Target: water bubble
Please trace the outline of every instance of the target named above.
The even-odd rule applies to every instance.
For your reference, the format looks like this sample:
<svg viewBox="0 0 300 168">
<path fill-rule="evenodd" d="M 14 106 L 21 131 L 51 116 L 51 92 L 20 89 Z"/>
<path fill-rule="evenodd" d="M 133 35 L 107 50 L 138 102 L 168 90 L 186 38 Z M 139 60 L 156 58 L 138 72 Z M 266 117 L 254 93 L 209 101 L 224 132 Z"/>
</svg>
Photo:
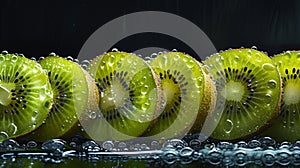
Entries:
<svg viewBox="0 0 300 168">
<path fill-rule="evenodd" d="M 185 141 L 178 139 L 170 139 L 172 140 L 167 140 L 167 141 L 163 143 L 162 147 L 163 149 L 166 148 L 171 148 L 180 149 L 184 147 L 187 147 L 188 145 Z"/>
<path fill-rule="evenodd" d="M 269 80 L 268 83 L 268 87 L 271 88 L 276 88 L 277 82 L 274 80 Z"/>
<path fill-rule="evenodd" d="M 0 133 L 0 142 L 4 141 L 4 140 L 8 139 L 8 134 L 6 132 L 2 131 Z"/>
<path fill-rule="evenodd" d="M 0 62 L 4 61 L 5 59 L 6 58 L 2 55 L 0 55 Z"/>
<path fill-rule="evenodd" d="M 104 149 L 111 150 L 114 148 L 114 143 L 111 141 L 106 141 L 102 143 L 102 146 Z"/>
<path fill-rule="evenodd" d="M 94 141 L 87 141 L 82 144 L 82 149 L 86 151 L 100 151 L 100 148 L 98 144 Z"/>
<path fill-rule="evenodd" d="M 51 56 L 56 56 L 56 53 L 52 52 L 48 55 Z"/>
<path fill-rule="evenodd" d="M 201 141 L 197 139 L 194 139 L 190 141 L 189 144 L 190 147 L 196 150 L 199 150 L 201 147 Z"/>
<path fill-rule="evenodd" d="M 36 148 L 38 144 L 34 141 L 32 140 L 26 143 L 28 144 L 26 146 L 29 148 Z"/>
<path fill-rule="evenodd" d="M 18 58 L 16 55 L 13 55 L 11 58 L 12 63 L 13 62 L 17 62 Z"/>
<path fill-rule="evenodd" d="M 247 153 L 245 151 L 239 150 L 241 151 L 236 151 L 234 154 L 234 161 L 237 166 L 243 166 L 247 164 Z"/>
<path fill-rule="evenodd" d="M 258 49 L 257 46 L 252 46 L 251 49 L 257 50 Z"/>
<path fill-rule="evenodd" d="M 114 48 L 110 51 L 114 52 L 118 52 L 120 51 L 116 48 Z"/>
<path fill-rule="evenodd" d="M 192 162 L 193 160 L 192 153 L 193 155 L 194 150 L 189 147 L 184 147 L 186 148 L 182 148 L 179 152 L 180 160 L 182 164 L 187 164 Z"/>
<path fill-rule="evenodd" d="M 265 151 L 265 153 L 262 158 L 263 163 L 267 166 L 273 166 L 275 162 L 276 159 L 272 151 L 268 152 L 269 151 Z"/>
<path fill-rule="evenodd" d="M 14 123 L 10 123 L 8 127 L 9 132 L 13 135 L 15 135 L 18 129 L 16 125 Z"/>
<path fill-rule="evenodd" d="M 269 63 L 264 63 L 262 66 L 263 69 L 267 71 L 271 71 L 275 70 L 275 66 Z"/>
<path fill-rule="evenodd" d="M 232 131 L 233 127 L 233 123 L 229 118 L 228 120 L 227 118 L 226 123 L 224 127 L 224 131 L 227 133 L 230 133 Z"/>
<path fill-rule="evenodd" d="M 257 140 L 250 140 L 252 141 L 248 142 L 248 147 L 251 148 L 256 148 L 261 146 L 261 143 Z"/>
<path fill-rule="evenodd" d="M 12 139 L 8 139 L 2 142 L 3 147 L 7 150 L 14 150 L 22 148 L 21 147 L 18 143 L 18 142 Z"/>
<path fill-rule="evenodd" d="M 228 150 L 230 150 L 234 148 L 234 145 L 232 143 L 226 142 L 222 142 L 218 143 L 217 147 L 221 149 Z"/>
<path fill-rule="evenodd" d="M 277 162 L 281 165 L 285 166 L 289 164 L 290 162 L 290 158 L 291 158 L 289 153 L 284 151 L 279 151 L 281 152 L 278 152 L 276 156 L 277 158 Z"/>
<path fill-rule="evenodd" d="M 63 150 L 65 147 L 66 142 L 60 139 L 51 139 L 53 140 L 49 140 L 43 143 L 42 145 L 42 149 L 45 150 L 55 150 L 60 149 L 58 150 Z"/>
<path fill-rule="evenodd" d="M 213 164 L 214 165 L 219 165 L 222 161 L 223 156 L 221 152 L 219 151 L 210 151 L 208 154 L 207 158 L 209 163 Z"/>
<path fill-rule="evenodd" d="M 1 54 L 6 55 L 8 54 L 8 51 L 4 50 L 1 52 Z"/>
<path fill-rule="evenodd" d="M 71 56 L 67 56 L 66 59 L 70 61 L 73 61 L 75 59 Z"/>
<path fill-rule="evenodd" d="M 154 150 L 155 150 L 160 148 L 160 145 L 158 141 L 152 141 L 151 144 L 151 149 Z"/>
<path fill-rule="evenodd" d="M 161 156 L 163 161 L 168 164 L 174 164 L 178 158 L 178 152 L 174 150 L 169 150 L 171 151 L 167 151 L 162 154 L 162 156 Z"/>
</svg>

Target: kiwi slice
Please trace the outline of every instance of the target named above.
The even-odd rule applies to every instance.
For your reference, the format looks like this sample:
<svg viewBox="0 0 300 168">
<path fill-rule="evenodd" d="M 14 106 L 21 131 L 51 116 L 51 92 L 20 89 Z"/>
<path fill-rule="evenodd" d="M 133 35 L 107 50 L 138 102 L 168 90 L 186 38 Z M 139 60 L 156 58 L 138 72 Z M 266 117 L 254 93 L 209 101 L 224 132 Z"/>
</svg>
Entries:
<svg viewBox="0 0 300 168">
<path fill-rule="evenodd" d="M 158 81 L 151 67 L 141 58 L 133 54 L 124 52 L 109 52 L 93 59 L 90 64 L 87 70 L 95 80 L 98 87 L 100 97 L 99 106 L 99 111 L 94 111 L 84 117 L 80 120 L 81 124 L 89 136 L 91 138 L 96 141 L 113 140 L 127 140 L 142 135 L 149 126 L 154 120 L 156 114 L 159 110 L 161 105 L 161 95 Z"/>
<path fill-rule="evenodd" d="M 29 133 L 41 125 L 43 121 L 47 116 L 49 110 L 52 104 L 52 96 L 51 87 L 47 76 L 40 65 L 34 61 L 21 56 L 5 53 L 0 54 L 0 121 L 0 141 L 10 138 L 12 138 Z"/>
<path fill-rule="evenodd" d="M 219 114 L 221 117 L 216 128 L 210 137 L 222 140 L 233 140 L 243 138 L 252 135 L 267 125 L 274 117 L 278 115 L 279 105 L 281 97 L 281 78 L 278 70 L 271 59 L 265 54 L 259 51 L 252 49 L 235 49 L 233 50 L 229 50 L 215 54 L 206 59 L 204 62 L 207 66 L 215 81 L 218 95 L 216 99 L 224 99 L 223 107 Z M 218 107 L 221 102 L 217 102 Z"/>
<path fill-rule="evenodd" d="M 166 52 L 149 61 L 151 66 L 160 79 L 161 85 L 166 102 L 165 107 L 160 115 L 157 119 L 158 120 L 153 127 L 148 129 L 148 132 L 144 135 L 159 139 L 180 138 L 190 132 L 200 131 L 207 116 L 210 110 L 214 110 L 215 94 L 214 86 L 210 77 L 204 69 L 206 69 L 202 65 L 192 57 L 186 54 L 179 52 Z"/>
<path fill-rule="evenodd" d="M 266 130 L 262 135 L 270 136 L 278 141 L 296 141 L 300 139 L 300 133 L 299 135 L 300 129 L 300 51 L 287 51 L 287 52 L 274 56 L 272 59 L 278 67 L 282 78 L 283 83 L 282 88 L 283 86 L 283 94 L 280 109 L 280 114 L 278 118 L 272 123 L 271 127 Z"/>
<path fill-rule="evenodd" d="M 66 137 L 77 130 L 79 124 L 77 115 L 80 116 L 83 112 L 87 110 L 91 110 L 90 104 L 93 104 L 92 101 L 97 101 L 94 96 L 91 96 L 90 88 L 93 89 L 91 85 L 92 80 L 87 78 L 91 78 L 80 66 L 80 65 L 76 63 L 61 57 L 55 56 L 50 56 L 43 59 L 39 62 L 45 70 L 48 75 L 53 92 L 53 100 L 54 104 L 50 110 L 47 118 L 44 124 L 35 131 L 27 138 L 32 139 L 39 141 L 43 141 L 55 138 L 62 137 Z"/>
</svg>

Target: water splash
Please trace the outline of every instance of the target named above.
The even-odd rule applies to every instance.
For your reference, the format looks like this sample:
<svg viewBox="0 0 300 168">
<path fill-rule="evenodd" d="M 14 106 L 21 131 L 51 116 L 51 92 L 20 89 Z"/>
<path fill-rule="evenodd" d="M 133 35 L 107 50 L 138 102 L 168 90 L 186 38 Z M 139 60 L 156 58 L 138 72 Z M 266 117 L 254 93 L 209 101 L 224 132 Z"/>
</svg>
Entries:
<svg viewBox="0 0 300 168">
<path fill-rule="evenodd" d="M 11 139 L 6 140 L 0 143 L 0 167 L 9 167 L 13 165 L 17 165 L 24 166 L 28 164 L 54 164 L 67 165 L 75 160 L 80 164 L 94 166 L 99 164 L 103 164 L 108 166 L 115 161 L 119 164 L 141 164 L 151 167 L 159 165 L 191 165 L 199 163 L 211 165 L 226 166 L 241 166 L 250 165 L 269 166 L 278 165 L 282 166 L 293 165 L 300 166 L 300 141 L 293 143 L 288 142 L 276 143 L 271 137 L 263 137 L 251 140 L 247 142 L 241 141 L 235 143 L 229 142 L 214 142 L 210 139 L 204 143 L 192 138 L 184 140 L 176 139 L 167 140 L 163 144 L 153 140 L 151 143 L 140 143 L 132 144 L 128 142 L 110 141 L 106 141 L 99 145 L 94 141 L 89 140 L 81 142 L 77 139 L 73 138 L 70 143 L 60 139 L 49 140 L 41 144 L 33 141 L 30 141 L 23 144 Z"/>
</svg>

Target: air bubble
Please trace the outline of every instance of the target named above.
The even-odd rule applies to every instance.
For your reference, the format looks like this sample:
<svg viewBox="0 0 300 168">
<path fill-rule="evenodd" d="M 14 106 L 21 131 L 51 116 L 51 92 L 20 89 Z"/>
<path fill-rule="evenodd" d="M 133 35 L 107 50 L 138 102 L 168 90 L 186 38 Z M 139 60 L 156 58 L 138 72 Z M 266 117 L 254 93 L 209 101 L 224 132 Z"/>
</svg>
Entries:
<svg viewBox="0 0 300 168">
<path fill-rule="evenodd" d="M 43 143 L 42 145 L 42 149 L 45 150 L 58 150 L 56 149 L 63 150 L 65 147 L 65 143 L 66 145 L 65 141 L 64 141 L 60 139 L 51 139 L 53 140 L 49 140 Z"/>
<path fill-rule="evenodd" d="M 51 56 L 56 56 L 56 53 L 52 52 L 48 55 Z"/>
<path fill-rule="evenodd" d="M 87 141 L 82 144 L 82 149 L 86 151 L 100 151 L 101 150 L 98 144 L 94 141 Z"/>
</svg>

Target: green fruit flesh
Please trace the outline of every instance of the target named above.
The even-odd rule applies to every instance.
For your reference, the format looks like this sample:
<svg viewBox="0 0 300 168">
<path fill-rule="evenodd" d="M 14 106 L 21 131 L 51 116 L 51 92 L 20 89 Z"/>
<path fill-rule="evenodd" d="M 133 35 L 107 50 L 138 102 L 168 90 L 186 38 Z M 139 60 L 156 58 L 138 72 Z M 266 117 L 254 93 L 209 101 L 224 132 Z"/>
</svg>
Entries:
<svg viewBox="0 0 300 168">
<path fill-rule="evenodd" d="M 283 81 L 283 93 L 280 110 L 280 116 L 272 123 L 271 127 L 266 130 L 263 134 L 265 136 L 270 136 L 278 141 L 296 141 L 300 139 L 300 133 L 299 135 L 300 129 L 300 51 L 289 51 L 282 54 L 273 57 L 272 59 L 278 67 Z"/>
<path fill-rule="evenodd" d="M 153 127 L 149 129 L 146 135 L 153 137 L 156 139 L 165 138 L 169 139 L 170 138 L 181 137 L 185 135 L 189 132 L 193 125 L 197 125 L 198 128 L 194 129 L 198 131 L 201 130 L 201 126 L 208 112 L 207 108 L 203 105 L 210 106 L 209 102 L 204 103 L 203 101 L 205 96 L 210 97 L 212 93 L 210 89 L 204 90 L 205 86 L 205 80 L 209 80 L 203 75 L 205 75 L 201 69 L 200 64 L 190 56 L 179 52 L 170 52 L 159 55 L 150 61 L 151 66 L 160 79 L 166 105 Z"/>
<path fill-rule="evenodd" d="M 86 80 L 84 72 L 78 64 L 57 56 L 50 56 L 40 61 L 41 66 L 45 69 L 50 81 L 53 92 L 54 102 L 52 107 L 49 112 L 48 116 L 45 123 L 28 137 L 30 139 L 34 139 L 38 141 L 43 141 L 63 136 L 67 133 L 73 129 L 76 129 L 78 123 L 78 119 L 77 114 L 80 115 L 87 108 L 88 98 L 88 84 Z"/>
<path fill-rule="evenodd" d="M 47 115 L 52 103 L 52 94 L 50 84 L 46 75 L 40 65 L 36 62 L 26 58 L 12 54 L 0 54 L 0 124 L 0 142 L 8 138 L 14 138 L 28 133 L 40 126 Z"/>
<path fill-rule="evenodd" d="M 231 140 L 243 138 L 253 134 L 268 124 L 269 121 L 278 115 L 278 109 L 281 96 L 281 80 L 278 70 L 269 57 L 263 53 L 252 49 L 238 49 L 234 50 L 230 50 L 213 55 L 204 61 L 216 82 L 216 86 L 219 100 L 223 99 L 225 102 L 221 112 L 221 117 L 219 122 L 211 137 L 216 139 L 227 140 Z M 217 102 L 217 106 L 220 106 L 220 102 Z"/>
<path fill-rule="evenodd" d="M 99 106 L 99 110 L 95 116 L 89 116 L 86 121 L 81 122 L 87 133 L 94 139 L 99 141 L 106 140 L 117 140 L 130 139 L 133 137 L 139 136 L 145 132 L 155 116 L 160 104 L 158 82 L 154 76 L 154 73 L 150 67 L 142 59 L 135 55 L 123 52 L 111 52 L 106 54 L 96 57 L 91 63 L 87 70 L 94 77 L 98 87 L 100 97 Z"/>
</svg>

